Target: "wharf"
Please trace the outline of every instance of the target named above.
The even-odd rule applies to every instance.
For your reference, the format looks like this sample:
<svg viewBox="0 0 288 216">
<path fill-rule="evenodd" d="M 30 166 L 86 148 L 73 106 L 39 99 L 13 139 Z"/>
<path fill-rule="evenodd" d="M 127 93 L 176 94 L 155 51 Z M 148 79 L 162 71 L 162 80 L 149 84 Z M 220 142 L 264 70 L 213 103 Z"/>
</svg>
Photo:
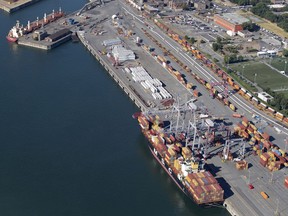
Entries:
<svg viewBox="0 0 288 216">
<path fill-rule="evenodd" d="M 235 168 L 235 164 L 232 162 L 223 163 L 219 157 L 214 156 L 207 161 L 211 170 L 214 174 L 225 191 L 225 199 L 224 206 L 231 215 L 236 216 L 244 216 L 248 215 L 255 216 L 261 215 L 266 216 L 274 215 L 275 211 L 279 215 L 286 215 L 285 203 L 287 203 L 287 198 L 285 198 L 285 191 L 278 190 L 283 186 L 283 182 L 279 182 L 274 186 L 273 184 L 269 186 L 265 180 L 269 178 L 263 173 L 269 174 L 267 170 L 263 167 L 259 166 L 259 158 L 255 156 L 249 156 L 247 159 L 250 164 L 253 164 L 252 169 L 250 166 L 251 173 L 251 183 L 254 183 L 255 190 L 250 190 L 245 179 L 248 175 L 248 171 L 242 171 L 242 173 Z M 80 40 L 83 44 L 91 53 L 105 68 L 111 76 L 130 97 L 143 112 L 152 106 L 145 106 L 147 99 L 144 92 L 141 92 L 141 87 L 137 87 L 133 82 L 127 80 L 127 76 L 123 75 L 122 71 L 112 66 L 106 55 L 101 55 L 100 52 L 103 48 L 101 44 L 102 40 L 118 37 L 116 32 L 110 31 L 108 26 L 102 23 L 108 33 L 103 36 L 95 35 L 94 27 L 90 28 L 85 27 L 84 31 L 79 36 Z M 139 57 L 141 63 L 149 73 L 158 78 L 164 83 L 166 88 L 172 93 L 174 98 L 178 96 L 183 96 L 190 95 L 189 90 L 184 88 L 175 78 L 168 73 L 166 69 L 159 65 L 157 61 L 153 60 L 153 57 L 141 48 L 138 50 L 132 44 L 132 39 L 125 39 L 125 37 L 120 37 L 125 45 L 130 47 Z M 195 85 L 202 95 L 197 102 L 201 104 L 205 101 L 205 105 L 213 110 L 213 115 L 224 116 L 232 115 L 231 110 L 216 100 L 204 100 L 209 97 L 209 93 L 200 85 Z M 151 47 L 155 48 L 155 54 L 163 55 L 152 41 L 145 36 L 141 30 L 144 26 L 139 25 L 136 21 L 134 24 L 133 32 L 145 41 Z M 268 201 L 263 199 L 260 194 L 261 191 L 266 191 L 270 197 Z M 127 21 L 122 19 L 122 23 L 129 29 L 131 29 L 128 23 L 132 21 L 126 15 Z M 262 184 L 258 186 L 252 178 L 252 176 L 259 174 L 257 178 L 263 179 L 256 182 Z M 195 84 L 194 80 L 191 81 L 191 75 L 185 74 L 186 78 Z M 177 51 L 169 50 L 176 56 Z M 179 70 L 181 69 L 173 63 L 174 67 Z M 166 56 L 167 60 L 171 62 L 169 58 Z M 136 89 L 137 94 L 132 91 Z M 238 121 L 232 119 L 235 123 Z M 279 176 L 283 174 L 280 171 Z M 132 82 L 134 85 L 132 88 Z M 143 105 L 141 106 L 141 101 Z"/>
<path fill-rule="evenodd" d="M 71 38 L 71 34 L 70 34 L 66 36 L 61 38 L 58 40 L 53 42 L 43 41 L 39 42 L 34 40 L 28 36 L 24 38 L 19 38 L 18 43 L 20 45 L 36 48 L 45 50 L 49 50 L 58 46 L 70 40 Z"/>
<path fill-rule="evenodd" d="M 111 63 L 104 60 L 101 56 L 98 51 L 94 49 L 92 45 L 85 39 L 85 34 L 83 33 L 78 33 L 78 36 L 80 40 L 83 44 L 99 62 L 105 69 L 109 74 L 115 81 L 117 83 L 136 105 L 142 112 L 147 111 L 148 107 L 143 99 L 135 89 L 130 86 L 129 86 L 119 77 L 118 73 L 119 73 L 116 69 L 116 68 L 111 67 Z"/>
<path fill-rule="evenodd" d="M 4 0 L 0 0 L 0 9 L 1 9 L 9 13 L 11 13 L 23 8 L 32 4 L 39 1 L 41 0 L 19 0 L 15 2 L 9 3 L 9 2 Z"/>
<path fill-rule="evenodd" d="M 128 67 L 136 67 L 141 64 L 151 76 L 159 79 L 174 98 L 178 97 L 183 100 L 187 99 L 187 95 L 191 97 L 191 91 L 178 82 L 155 58 L 141 47 L 135 45 L 136 36 L 139 36 L 146 44 L 155 49 L 154 54 L 163 56 L 163 52 L 158 49 L 157 45 L 146 36 L 141 29 L 146 27 L 132 20 L 129 16 L 125 16 L 121 21 L 128 29 L 132 29 L 135 35 L 130 37 L 117 34 L 117 26 L 112 24 L 110 17 L 114 14 L 121 13 L 121 8 L 123 14 L 123 9 L 118 2 L 112 2 L 106 6 L 85 11 L 79 16 L 71 14 L 62 19 L 57 23 L 50 23 L 48 29 L 63 28 L 63 21 L 70 17 L 74 18 L 79 24 L 79 27 L 65 25 L 65 28 L 69 28 L 72 32 L 77 32 L 80 41 L 88 50 L 100 63 L 115 81 L 125 92 L 141 111 L 147 111 L 154 108 L 161 109 L 166 109 L 159 100 L 153 99 L 150 92 L 142 88 L 139 82 L 134 82 L 131 78 L 131 74 L 123 72 L 123 68 Z M 266 168 L 259 166 L 259 157 L 253 156 L 248 156 L 247 161 L 253 166 L 248 169 L 251 174 L 251 182 L 255 186 L 255 190 L 250 190 L 247 184 L 248 171 L 237 171 L 233 162 L 227 162 L 223 163 L 219 157 L 214 156 L 207 161 L 212 172 L 216 174 L 216 177 L 225 191 L 225 200 L 224 205 L 229 212 L 234 216 L 258 215 L 271 216 L 276 212 L 279 215 L 288 215 L 286 207 L 288 202 L 288 197 L 282 182 L 278 180 L 285 172 L 285 170 L 279 171 L 274 177 L 274 183 L 267 183 L 270 176 Z M 208 107 L 213 116 L 232 116 L 232 112 L 228 107 L 224 107 L 218 100 L 208 100 L 209 96 L 209 92 L 192 78 L 191 74 L 183 72 L 180 67 L 173 62 L 173 60 L 166 57 L 169 62 L 178 70 L 184 73 L 187 80 L 192 83 L 202 95 L 195 103 L 204 110 Z M 107 55 L 102 53 L 105 48 L 107 52 L 112 52 L 109 48 L 102 45 L 103 40 L 116 38 L 119 37 L 125 47 L 133 51 L 138 57 L 135 61 L 129 61 L 120 66 L 113 66 Z M 23 37 L 24 42 L 19 39 L 19 44 L 31 46 L 36 46 L 32 38 L 27 38 Z M 260 196 L 260 191 L 266 191 L 270 197 L 267 201 Z M 179 58 L 179 51 L 171 49 L 169 51 Z M 232 123 L 236 123 L 240 120 L 230 119 Z M 45 45 L 43 42 L 37 47 L 38 49 Z M 221 149 L 216 150 L 210 154 L 218 153 Z M 164 40 L 157 39 L 160 43 L 164 43 Z M 190 67 L 196 72 L 197 68 Z M 164 38 L 169 42 L 170 38 Z M 89 19 L 84 18 L 89 16 Z M 102 17 L 109 17 L 104 19 Z M 184 62 L 186 60 L 180 59 Z"/>
</svg>

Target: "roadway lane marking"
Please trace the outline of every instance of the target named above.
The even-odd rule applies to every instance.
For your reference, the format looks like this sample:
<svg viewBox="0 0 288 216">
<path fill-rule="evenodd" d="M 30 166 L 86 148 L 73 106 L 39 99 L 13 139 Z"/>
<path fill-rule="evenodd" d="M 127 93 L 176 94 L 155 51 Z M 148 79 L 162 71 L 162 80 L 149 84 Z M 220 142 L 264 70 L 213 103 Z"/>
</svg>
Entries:
<svg viewBox="0 0 288 216">
<path fill-rule="evenodd" d="M 185 56 L 182 53 L 182 50 L 179 48 L 178 49 L 176 48 L 170 43 L 162 37 L 159 33 L 154 31 L 152 27 L 148 26 L 151 27 L 148 29 L 159 37 L 171 47 L 175 50 L 187 61 L 195 67 L 198 71 L 199 72 L 209 80 L 211 80 L 218 81 L 217 79 L 206 70 L 202 68 L 199 64 L 186 53 L 185 54 L 187 55 Z M 256 113 L 262 117 L 266 120 L 273 123 L 282 129 L 282 133 L 286 135 L 288 135 L 288 132 L 284 132 L 283 129 L 286 131 L 288 131 L 288 129 L 284 127 L 268 117 L 251 107 L 242 101 L 234 95 L 229 97 L 231 98 L 230 99 L 240 107 L 247 112 L 251 114 L 252 114 L 252 112 Z M 144 22 L 137 17 L 137 16 L 130 12 L 124 7 L 122 7 L 125 11 L 136 19 L 141 23 L 144 24 Z M 222 92 L 223 90 L 224 89 L 218 86 L 218 87 Z M 212 78 L 210 78 L 205 74 L 207 74 Z M 179 46 L 178 43 L 174 42 L 178 45 Z M 189 56 L 187 57 L 189 58 L 188 60 L 186 56 Z M 166 37 L 168 36 L 166 35 L 165 35 Z M 238 102 L 235 101 L 237 100 Z"/>
</svg>

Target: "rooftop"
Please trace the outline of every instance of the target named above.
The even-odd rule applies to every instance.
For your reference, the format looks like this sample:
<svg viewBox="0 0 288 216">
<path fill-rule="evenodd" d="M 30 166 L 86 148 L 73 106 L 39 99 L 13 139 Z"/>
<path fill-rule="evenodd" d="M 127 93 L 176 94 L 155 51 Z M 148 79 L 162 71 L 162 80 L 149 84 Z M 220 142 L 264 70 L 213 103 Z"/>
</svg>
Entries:
<svg viewBox="0 0 288 216">
<path fill-rule="evenodd" d="M 248 21 L 250 20 L 238 14 L 234 13 L 224 13 L 222 14 L 217 14 L 217 16 L 221 17 L 226 20 L 234 24 L 241 24 L 246 22 L 250 22 Z"/>
</svg>

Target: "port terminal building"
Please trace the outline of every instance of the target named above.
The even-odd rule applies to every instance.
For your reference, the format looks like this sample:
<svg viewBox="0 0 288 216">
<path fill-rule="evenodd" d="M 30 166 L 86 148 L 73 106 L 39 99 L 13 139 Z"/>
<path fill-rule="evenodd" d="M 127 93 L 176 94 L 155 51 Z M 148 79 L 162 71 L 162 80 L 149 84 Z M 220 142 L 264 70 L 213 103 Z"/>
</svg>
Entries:
<svg viewBox="0 0 288 216">
<path fill-rule="evenodd" d="M 249 22 L 249 19 L 235 13 L 224 13 L 222 14 L 218 14 L 214 15 L 214 22 L 220 26 L 226 29 L 236 33 L 243 30 L 242 24 L 246 22 Z"/>
</svg>

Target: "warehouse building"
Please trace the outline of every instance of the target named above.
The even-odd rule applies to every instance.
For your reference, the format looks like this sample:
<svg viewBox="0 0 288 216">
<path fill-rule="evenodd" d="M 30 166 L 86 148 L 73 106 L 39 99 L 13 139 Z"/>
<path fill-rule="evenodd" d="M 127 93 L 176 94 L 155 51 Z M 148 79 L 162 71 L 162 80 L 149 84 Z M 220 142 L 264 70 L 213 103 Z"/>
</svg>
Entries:
<svg viewBox="0 0 288 216">
<path fill-rule="evenodd" d="M 262 100 L 266 102 L 268 102 L 268 100 L 272 100 L 274 98 L 272 96 L 265 92 L 259 92 L 258 95 L 258 97 Z"/>
<path fill-rule="evenodd" d="M 226 13 L 222 14 L 218 14 L 214 15 L 214 22 L 227 30 L 229 30 L 235 32 L 242 31 L 243 29 L 242 24 L 246 22 L 250 22 L 248 21 L 250 20 L 242 16 L 235 13 Z"/>
<path fill-rule="evenodd" d="M 180 11 L 178 10 L 183 10 L 184 7 L 188 5 L 188 4 L 187 0 L 169 0 L 168 4 L 169 8 L 175 10 Z"/>
<path fill-rule="evenodd" d="M 52 34 L 45 38 L 46 41 L 50 42 L 54 42 L 67 36 L 71 36 L 72 33 L 71 32 L 69 29 L 62 29 L 56 32 L 57 33 Z"/>
</svg>

